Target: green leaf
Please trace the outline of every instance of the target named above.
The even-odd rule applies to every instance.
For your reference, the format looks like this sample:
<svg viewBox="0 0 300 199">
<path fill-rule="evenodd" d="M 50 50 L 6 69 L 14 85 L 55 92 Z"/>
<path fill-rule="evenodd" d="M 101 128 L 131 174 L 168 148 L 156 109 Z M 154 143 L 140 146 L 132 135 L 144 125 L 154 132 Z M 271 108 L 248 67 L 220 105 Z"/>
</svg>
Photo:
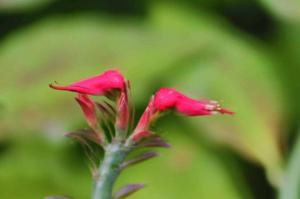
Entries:
<svg viewBox="0 0 300 199">
<path fill-rule="evenodd" d="M 30 11 L 45 6 L 55 0 L 1 0 L 0 3 L 0 11 L 4 12 L 11 11 L 17 12 Z"/>
<path fill-rule="evenodd" d="M 189 93 L 195 98 L 200 98 L 216 100 L 220 101 L 224 106 L 237 113 L 233 116 L 219 116 L 195 118 L 187 118 L 186 120 L 195 126 L 198 130 L 199 134 L 206 133 L 206 137 L 229 146 L 248 159 L 258 163 L 265 167 L 268 176 L 271 183 L 276 186 L 280 183 L 282 172 L 282 153 L 278 145 L 280 137 L 280 135 L 284 130 L 279 127 L 283 126 L 285 105 L 281 87 L 280 80 L 277 75 L 272 69 L 276 67 L 276 63 L 260 45 L 255 40 L 248 42 L 246 40 L 238 39 L 239 34 L 232 35 L 220 28 L 226 25 L 212 22 L 210 26 L 206 26 L 207 30 L 203 31 L 202 22 L 203 18 L 192 9 L 187 14 L 186 10 L 173 6 L 160 5 L 154 9 L 156 14 L 155 21 L 158 26 L 173 35 L 180 34 L 187 34 L 193 39 L 197 34 L 201 38 L 203 33 L 202 48 L 193 51 L 184 58 L 179 58 L 174 66 L 173 78 L 168 81 L 169 86 L 174 87 L 185 93 Z M 203 135 L 198 138 L 202 139 Z"/>
<path fill-rule="evenodd" d="M 122 170 L 128 167 L 145 161 L 158 156 L 158 153 L 151 151 L 147 152 L 146 152 L 138 155 L 134 157 L 129 160 L 126 161 L 120 165 L 120 167 Z"/>
<path fill-rule="evenodd" d="M 189 125 L 180 124 L 172 120 L 168 120 L 164 124 L 159 124 L 159 128 L 165 132 L 164 136 L 167 137 L 172 146 L 169 150 L 160 150 L 160 157 L 152 160 L 146 163 L 135 166 L 126 170 L 117 181 L 117 187 L 132 182 L 139 181 L 144 183 L 148 186 L 144 190 L 131 196 L 132 199 L 138 199 L 143 198 L 148 199 L 171 199 L 194 198 L 207 198 L 216 199 L 220 198 L 229 199 L 251 199 L 251 194 L 246 186 L 246 183 L 242 173 L 235 160 L 226 155 L 222 149 L 218 150 L 213 150 L 201 143 L 190 134 L 191 129 Z"/>
<path fill-rule="evenodd" d="M 295 22 L 299 24 L 300 22 L 300 2 L 297 0 L 287 0 L 283 1 L 279 0 L 258 0 L 275 15 L 287 21 Z"/>
<path fill-rule="evenodd" d="M 124 186 L 114 195 L 113 199 L 121 199 L 126 198 L 132 194 L 143 188 L 145 186 L 142 184 L 129 184 Z"/>
</svg>

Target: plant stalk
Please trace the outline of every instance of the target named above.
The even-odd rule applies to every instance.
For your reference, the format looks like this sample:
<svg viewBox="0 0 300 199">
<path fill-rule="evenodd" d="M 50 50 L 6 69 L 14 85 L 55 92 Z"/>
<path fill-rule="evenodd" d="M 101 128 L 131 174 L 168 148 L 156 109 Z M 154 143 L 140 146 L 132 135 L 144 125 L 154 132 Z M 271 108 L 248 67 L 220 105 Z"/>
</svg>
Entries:
<svg viewBox="0 0 300 199">
<path fill-rule="evenodd" d="M 124 161 L 126 157 L 130 151 L 130 147 L 125 147 L 122 142 L 113 142 L 110 144 L 106 146 L 104 158 L 102 162 L 99 167 L 99 175 L 95 182 L 94 187 L 94 189 L 92 199 L 112 199 L 112 196 L 113 186 L 117 178 L 120 173 L 120 166 Z"/>
</svg>

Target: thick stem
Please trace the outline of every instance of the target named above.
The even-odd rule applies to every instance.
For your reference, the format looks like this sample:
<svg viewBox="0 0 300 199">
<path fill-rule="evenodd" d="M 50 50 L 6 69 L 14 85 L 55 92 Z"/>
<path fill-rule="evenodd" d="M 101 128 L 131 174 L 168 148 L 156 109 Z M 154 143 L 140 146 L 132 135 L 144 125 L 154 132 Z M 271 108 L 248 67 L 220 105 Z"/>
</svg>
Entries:
<svg viewBox="0 0 300 199">
<path fill-rule="evenodd" d="M 122 144 L 122 143 L 118 142 L 116 143 L 112 143 L 108 145 L 107 145 L 104 158 L 99 168 L 99 176 L 97 180 L 95 181 L 94 190 L 93 194 L 92 199 L 112 199 L 112 194 L 113 186 L 120 172 L 120 166 L 123 162 L 130 151 L 130 148 L 126 147 Z"/>
</svg>

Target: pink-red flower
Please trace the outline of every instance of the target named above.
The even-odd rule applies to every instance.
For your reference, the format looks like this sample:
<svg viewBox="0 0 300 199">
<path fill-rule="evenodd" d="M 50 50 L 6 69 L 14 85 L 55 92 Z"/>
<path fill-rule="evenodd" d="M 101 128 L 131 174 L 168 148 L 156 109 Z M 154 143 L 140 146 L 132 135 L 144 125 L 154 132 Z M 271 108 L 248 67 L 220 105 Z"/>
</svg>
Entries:
<svg viewBox="0 0 300 199">
<path fill-rule="evenodd" d="M 83 94 L 94 95 L 103 95 L 108 92 L 116 90 L 121 91 L 122 91 L 126 88 L 124 88 L 125 78 L 117 71 L 113 70 L 109 70 L 97 76 L 92 77 L 73 83 L 67 86 L 60 86 L 52 84 L 49 85 L 51 88 L 59 90 L 63 90 L 75 92 Z"/>
<path fill-rule="evenodd" d="M 116 122 L 115 126 L 118 133 L 122 133 L 125 137 L 129 121 L 129 116 L 130 114 L 128 104 L 128 96 L 127 89 L 128 85 L 125 78 L 117 71 L 113 70 L 109 70 L 97 76 L 92 77 L 73 83 L 67 86 L 60 86 L 52 84 L 48 85 L 53 89 L 60 90 L 70 91 L 78 93 L 78 97 L 76 99 L 83 111 L 86 119 L 90 127 L 96 132 L 103 134 L 99 132 L 100 124 L 97 118 L 95 101 L 94 103 L 89 97 L 89 95 L 104 95 L 112 100 L 117 101 L 117 113 Z M 100 107 L 101 103 L 97 103 L 97 107 Z M 108 119 L 103 117 L 104 121 Z M 114 96 L 113 99 L 109 97 Z"/>
<path fill-rule="evenodd" d="M 156 93 L 154 101 L 154 105 L 158 110 L 162 112 L 167 110 L 169 109 L 173 109 L 177 112 L 184 115 L 189 116 L 193 116 L 210 115 L 218 112 L 224 114 L 232 114 L 234 113 L 224 108 L 221 108 L 218 102 L 210 100 L 197 100 L 190 98 L 174 89 L 170 88 L 162 88 Z"/>
<path fill-rule="evenodd" d="M 128 96 L 128 89 L 129 85 L 124 77 L 118 72 L 114 70 L 109 70 L 97 76 L 91 77 L 71 84 L 67 86 L 60 86 L 52 84 L 48 85 L 53 89 L 70 91 L 78 93 L 76 99 L 82 109 L 89 126 L 96 132 L 98 131 L 101 126 L 97 118 L 95 102 L 90 99 L 89 95 L 103 95 L 116 102 L 116 110 L 113 106 L 111 109 L 113 113 L 111 116 L 115 116 L 115 136 L 122 139 L 126 137 L 131 113 Z M 142 115 L 130 138 L 132 141 L 137 142 L 142 139 L 151 135 L 150 126 L 153 120 L 162 113 L 169 110 L 173 110 L 178 113 L 187 116 L 194 116 L 211 115 L 216 113 L 229 114 L 234 114 L 231 111 L 221 107 L 216 101 L 208 100 L 201 100 L 193 99 L 183 94 L 172 88 L 160 88 L 151 99 L 146 109 Z M 108 109 L 101 105 L 101 103 L 97 103 L 97 106 L 100 110 L 109 112 Z M 110 98 L 111 94 L 116 94 L 114 98 Z M 104 116 L 103 120 L 106 121 Z"/>
<path fill-rule="evenodd" d="M 197 100 L 190 98 L 183 94 L 172 88 L 162 88 L 158 91 L 157 91 L 154 97 L 152 97 L 146 109 L 138 123 L 136 127 L 132 136 L 133 141 L 137 142 L 141 139 L 150 135 L 149 127 L 154 118 L 160 113 L 170 110 L 174 110 L 178 113 L 187 116 L 196 116 L 211 115 L 216 113 L 229 114 L 233 114 L 233 112 L 221 107 L 216 101 L 208 100 Z"/>
</svg>

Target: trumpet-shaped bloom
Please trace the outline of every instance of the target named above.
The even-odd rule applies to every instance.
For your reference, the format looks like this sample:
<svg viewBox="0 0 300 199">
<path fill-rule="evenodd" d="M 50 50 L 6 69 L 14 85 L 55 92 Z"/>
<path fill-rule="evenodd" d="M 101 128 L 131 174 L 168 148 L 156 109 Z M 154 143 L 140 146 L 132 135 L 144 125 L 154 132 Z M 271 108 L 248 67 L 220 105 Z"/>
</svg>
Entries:
<svg viewBox="0 0 300 199">
<path fill-rule="evenodd" d="M 218 112 L 224 114 L 233 114 L 233 112 L 223 108 L 221 108 L 218 102 L 210 100 L 196 100 L 188 97 L 172 88 L 162 88 L 156 93 L 154 101 L 154 105 L 157 109 L 158 110 L 162 112 L 167 110 L 169 109 L 173 109 L 177 112 L 184 115 L 189 116 L 193 116 L 210 115 Z"/>
<path fill-rule="evenodd" d="M 151 123 L 158 114 L 170 110 L 174 110 L 179 113 L 186 116 L 198 116 L 209 115 L 217 113 L 228 114 L 232 114 L 234 113 L 222 107 L 216 101 L 208 100 L 196 100 L 188 97 L 172 88 L 161 88 L 151 99 L 147 107 L 137 125 L 132 136 L 133 141 L 137 142 L 141 139 L 150 135 L 149 127 Z"/>
<path fill-rule="evenodd" d="M 128 92 L 129 84 L 123 76 L 117 71 L 113 70 L 109 70 L 97 76 L 91 77 L 71 84 L 67 86 L 60 86 L 52 84 L 48 85 L 53 89 L 70 91 L 79 93 L 76 99 L 82 109 L 89 126 L 97 133 L 101 126 L 97 118 L 96 109 L 96 104 L 90 99 L 89 95 L 103 95 L 116 102 L 116 109 L 110 109 L 117 115 L 111 114 L 116 117 L 115 119 L 115 130 L 117 131 L 116 136 L 125 139 L 131 117 L 131 110 L 129 106 Z M 151 99 L 146 109 L 142 115 L 138 123 L 131 136 L 130 140 L 137 142 L 142 139 L 151 135 L 150 125 L 154 119 L 162 113 L 169 110 L 173 110 L 180 114 L 187 116 L 194 116 L 211 115 L 216 113 L 227 114 L 234 114 L 231 111 L 221 107 L 218 102 L 210 100 L 201 100 L 193 99 L 183 94 L 172 88 L 160 88 Z M 110 105 L 103 102 L 103 104 L 97 103 L 98 108 L 105 113 L 110 113 L 109 109 Z M 110 98 L 111 94 L 115 94 L 116 91 L 119 94 L 113 98 Z M 108 118 L 103 117 L 104 121 Z"/>
<path fill-rule="evenodd" d="M 75 92 L 83 94 L 94 95 L 102 95 L 108 92 L 116 90 L 122 91 L 126 88 L 124 88 L 125 82 L 125 78 L 118 72 L 114 70 L 109 70 L 97 76 L 92 77 L 73 83 L 67 86 L 62 86 L 51 84 L 49 86 L 54 89 L 61 90 L 63 90 Z"/>
</svg>

